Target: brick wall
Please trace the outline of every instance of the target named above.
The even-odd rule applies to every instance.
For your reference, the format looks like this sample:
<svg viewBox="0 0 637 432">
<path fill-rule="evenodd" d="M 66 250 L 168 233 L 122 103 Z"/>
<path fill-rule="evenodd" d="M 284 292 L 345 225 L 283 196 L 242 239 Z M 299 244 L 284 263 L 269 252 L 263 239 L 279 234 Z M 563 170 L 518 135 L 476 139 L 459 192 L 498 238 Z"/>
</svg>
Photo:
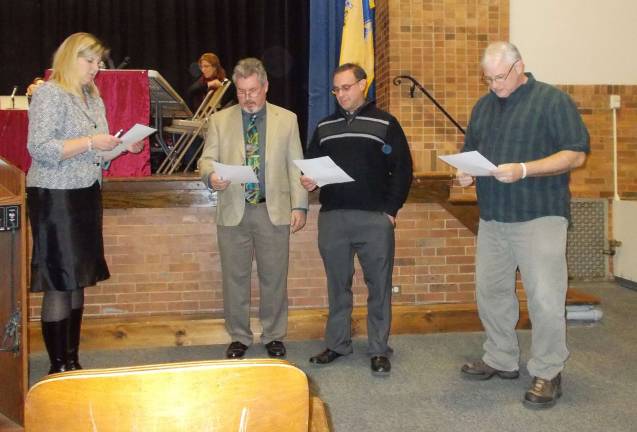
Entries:
<svg viewBox="0 0 637 432">
<path fill-rule="evenodd" d="M 396 75 L 409 74 L 420 80 L 462 125 L 466 125 L 473 105 L 485 91 L 478 63 L 481 52 L 488 43 L 508 38 L 508 0 L 379 0 L 377 4 L 377 55 L 378 103 L 401 120 L 409 139 L 417 172 L 449 172 L 447 166 L 437 161 L 437 154 L 455 153 L 461 147 L 462 135 L 423 96 L 409 97 L 408 85 L 394 86 L 391 81 Z M 188 314 L 201 312 L 217 314 L 222 310 L 221 277 L 215 237 L 214 208 L 182 208 L 178 209 L 149 209 L 105 210 L 106 255 L 112 272 L 112 279 L 86 290 L 87 314 L 93 316 L 135 316 L 166 313 Z M 401 285 L 401 294 L 394 296 L 394 304 L 467 301 L 474 300 L 474 236 L 437 204 L 408 204 L 398 215 L 394 284 Z M 609 94 L 621 94 L 623 107 L 618 113 L 619 130 L 620 196 L 637 196 L 637 96 L 637 86 L 562 86 L 576 101 L 591 134 L 592 153 L 585 167 L 572 173 L 573 196 L 603 198 L 612 196 L 611 149 L 612 145 L 611 112 L 607 107 Z M 318 207 L 312 206 L 306 229 L 292 237 L 288 288 L 291 308 L 323 307 L 327 304 L 324 273 L 316 243 L 316 218 Z M 365 305 L 366 295 L 361 271 L 357 266 L 354 287 L 356 305 Z M 39 317 L 40 295 L 31 295 L 30 314 L 32 319 Z M 257 284 L 253 279 L 253 304 L 258 305 Z"/>
<path fill-rule="evenodd" d="M 450 172 L 449 168 L 437 159 L 437 155 L 455 153 L 462 144 L 463 136 L 449 120 L 417 89 L 414 98 L 410 98 L 408 80 L 398 87 L 392 83 L 395 76 L 410 75 L 419 81 L 463 127 L 467 125 L 471 110 L 477 99 L 487 90 L 481 79 L 481 70 L 478 63 L 481 53 L 489 42 L 508 39 L 508 0 L 410 0 L 390 1 L 377 1 L 377 26 L 376 45 L 379 59 L 385 61 L 377 63 L 378 104 L 393 114 L 399 119 L 409 140 L 416 171 L 421 172 Z"/>
<path fill-rule="evenodd" d="M 378 104 L 398 117 L 410 141 L 416 172 L 452 172 L 451 168 L 436 159 L 438 155 L 458 152 L 462 145 L 463 135 L 417 90 L 415 99 L 409 96 L 409 85 L 394 86 L 393 77 L 408 74 L 417 79 L 463 127 L 467 125 L 473 104 L 488 90 L 481 79 L 479 60 L 483 50 L 491 41 L 508 39 L 509 11 L 508 0 L 377 0 L 377 33 L 376 37 Z M 586 166 L 572 173 L 572 188 L 573 196 L 587 198 L 601 198 L 612 197 L 612 116 L 608 106 L 610 94 L 620 94 L 623 106 L 618 112 L 618 154 L 619 168 L 618 179 L 620 196 L 634 198 L 637 194 L 637 124 L 637 86 L 595 85 L 562 85 L 561 88 L 573 97 L 590 132 L 592 151 Z"/>
<path fill-rule="evenodd" d="M 578 107 L 589 130 L 591 138 L 591 152 L 584 167 L 573 172 L 571 182 L 571 189 L 574 196 L 590 198 L 612 198 L 613 194 L 612 152 L 613 146 L 612 121 L 612 112 L 609 108 L 610 95 L 615 94 L 620 95 L 622 107 L 617 112 L 618 170 L 618 192 L 621 198 L 637 198 L 637 128 L 637 86 L 597 85 L 566 85 L 559 87 L 571 95 Z"/>
<path fill-rule="evenodd" d="M 215 315 L 222 311 L 221 275 L 214 219 L 214 208 L 182 208 L 178 209 L 105 209 L 104 234 L 107 261 L 112 274 L 110 279 L 86 290 L 86 316 L 142 316 L 171 313 L 180 314 L 208 313 Z M 396 232 L 396 262 L 394 283 L 401 285 L 401 294 L 395 296 L 395 304 L 419 304 L 433 302 L 473 300 L 473 266 L 474 238 L 470 232 L 435 204 L 409 204 L 401 211 Z M 288 290 L 290 308 L 327 307 L 325 274 L 317 245 L 317 223 L 318 205 L 312 205 L 306 228 L 291 239 Z M 354 289 L 356 305 L 366 304 L 366 290 L 360 268 L 357 263 Z M 30 316 L 33 320 L 40 315 L 41 295 L 31 295 Z M 258 284 L 253 271 L 253 305 L 258 306 Z"/>
</svg>

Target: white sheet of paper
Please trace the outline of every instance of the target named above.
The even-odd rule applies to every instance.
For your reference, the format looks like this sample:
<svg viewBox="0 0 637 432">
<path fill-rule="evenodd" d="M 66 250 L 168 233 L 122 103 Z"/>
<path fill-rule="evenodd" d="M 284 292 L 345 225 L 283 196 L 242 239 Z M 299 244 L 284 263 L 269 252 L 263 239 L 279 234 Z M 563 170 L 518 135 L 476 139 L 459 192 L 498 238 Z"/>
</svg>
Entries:
<svg viewBox="0 0 637 432">
<path fill-rule="evenodd" d="M 439 158 L 448 164 L 464 172 L 473 176 L 492 176 L 491 172 L 497 168 L 497 167 L 477 151 L 470 151 L 451 155 L 439 156 Z"/>
<path fill-rule="evenodd" d="M 215 172 L 224 180 L 229 180 L 234 183 L 258 183 L 258 179 L 253 170 L 250 166 L 240 165 L 227 165 L 213 161 L 213 165 Z"/>
<path fill-rule="evenodd" d="M 317 158 L 293 161 L 302 172 L 307 176 L 313 179 L 319 187 L 329 184 L 351 182 L 355 181 L 328 156 Z"/>
<path fill-rule="evenodd" d="M 111 160 L 115 158 L 125 151 L 126 151 L 129 146 L 134 143 L 142 140 L 157 131 L 156 129 L 140 124 L 135 124 L 132 128 L 125 133 L 121 138 L 122 142 L 112 149 L 108 151 L 99 151 L 98 154 L 105 161 Z"/>
</svg>

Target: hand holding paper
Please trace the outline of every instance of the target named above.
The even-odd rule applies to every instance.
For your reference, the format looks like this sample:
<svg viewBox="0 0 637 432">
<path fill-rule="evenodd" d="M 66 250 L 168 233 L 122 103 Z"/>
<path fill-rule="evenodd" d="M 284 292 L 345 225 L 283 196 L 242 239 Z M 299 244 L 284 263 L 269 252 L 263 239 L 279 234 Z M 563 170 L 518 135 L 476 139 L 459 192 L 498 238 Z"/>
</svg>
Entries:
<svg viewBox="0 0 637 432">
<path fill-rule="evenodd" d="M 474 176 L 493 176 L 492 171 L 496 169 L 497 167 L 477 151 L 471 151 L 455 154 L 453 155 L 439 156 L 441 160 L 467 174 Z"/>
<path fill-rule="evenodd" d="M 329 156 L 317 158 L 293 161 L 302 172 L 307 176 L 313 179 L 319 187 L 329 184 L 338 183 L 351 182 L 355 180 L 351 177 L 337 165 Z"/>
<path fill-rule="evenodd" d="M 258 180 L 253 170 L 250 166 L 240 165 L 228 165 L 213 161 L 213 166 L 216 174 L 224 180 L 233 182 L 234 183 L 258 183 Z"/>
<path fill-rule="evenodd" d="M 156 129 L 136 123 L 131 129 L 122 136 L 121 135 L 122 142 L 112 149 L 108 151 L 102 151 L 98 152 L 98 156 L 100 156 L 103 161 L 109 161 L 115 158 L 128 149 L 130 145 L 142 140 L 155 132 Z"/>
</svg>

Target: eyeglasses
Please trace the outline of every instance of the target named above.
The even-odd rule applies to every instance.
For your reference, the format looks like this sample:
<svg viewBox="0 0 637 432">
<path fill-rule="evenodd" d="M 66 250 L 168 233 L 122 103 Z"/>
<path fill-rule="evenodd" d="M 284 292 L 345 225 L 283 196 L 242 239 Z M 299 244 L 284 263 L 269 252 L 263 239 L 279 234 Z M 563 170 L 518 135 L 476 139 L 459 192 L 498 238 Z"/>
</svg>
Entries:
<svg viewBox="0 0 637 432">
<path fill-rule="evenodd" d="M 487 85 L 492 85 L 495 83 L 500 83 L 506 81 L 508 77 L 513 69 L 515 65 L 519 60 L 516 60 L 511 66 L 507 73 L 505 74 L 501 74 L 494 77 L 490 77 L 486 76 L 482 77 Z"/>
<path fill-rule="evenodd" d="M 236 92 L 239 97 L 246 98 L 253 98 L 262 90 L 259 88 L 252 88 L 254 89 L 244 90 L 237 90 Z"/>
<path fill-rule="evenodd" d="M 355 82 L 351 84 L 345 84 L 339 87 L 333 87 L 330 92 L 334 95 L 338 95 L 341 91 L 347 92 L 348 91 L 355 85 L 359 82 L 363 80 L 361 79 L 360 79 Z"/>
</svg>

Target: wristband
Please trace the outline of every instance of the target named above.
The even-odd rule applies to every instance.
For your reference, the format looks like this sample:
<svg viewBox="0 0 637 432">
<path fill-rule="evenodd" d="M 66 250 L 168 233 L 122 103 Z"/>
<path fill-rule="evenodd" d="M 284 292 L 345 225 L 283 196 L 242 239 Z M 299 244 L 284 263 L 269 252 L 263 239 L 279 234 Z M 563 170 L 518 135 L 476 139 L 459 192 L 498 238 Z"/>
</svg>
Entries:
<svg viewBox="0 0 637 432">
<path fill-rule="evenodd" d="M 527 174 L 527 168 L 525 164 L 526 163 L 520 163 L 520 164 L 522 168 L 522 174 L 521 179 L 522 179 L 526 178 Z"/>
<path fill-rule="evenodd" d="M 92 136 L 89 136 L 88 139 L 87 147 L 87 151 L 92 151 L 93 147 L 93 141 Z"/>
</svg>

